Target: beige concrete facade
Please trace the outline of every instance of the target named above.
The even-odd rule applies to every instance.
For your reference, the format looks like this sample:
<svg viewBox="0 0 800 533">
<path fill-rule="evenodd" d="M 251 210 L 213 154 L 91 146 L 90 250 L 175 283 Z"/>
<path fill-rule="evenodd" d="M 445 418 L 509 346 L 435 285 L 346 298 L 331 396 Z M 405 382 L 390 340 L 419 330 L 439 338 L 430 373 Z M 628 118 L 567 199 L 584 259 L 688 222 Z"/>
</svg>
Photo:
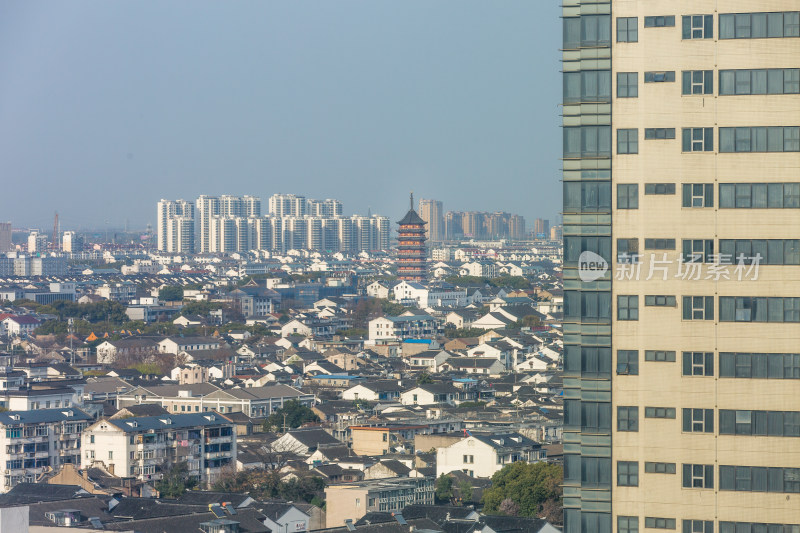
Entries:
<svg viewBox="0 0 800 533">
<path fill-rule="evenodd" d="M 720 153 L 719 127 L 800 126 L 800 94 L 719 96 L 719 70 L 732 69 L 800 68 L 800 38 L 719 39 L 719 13 L 788 12 L 800 9 L 799 0 L 683 0 L 663 3 L 631 0 L 612 1 L 612 169 L 612 248 L 616 257 L 617 239 L 638 238 L 642 259 L 639 280 L 613 280 L 612 354 L 615 368 L 618 350 L 638 350 L 638 375 L 614 375 L 612 389 L 613 531 L 618 531 L 617 516 L 639 516 L 639 530 L 645 529 L 645 516 L 674 518 L 680 531 L 684 520 L 714 521 L 717 532 L 721 522 L 800 524 L 800 494 L 721 490 L 719 465 L 797 468 L 800 464 L 800 438 L 719 434 L 719 409 L 800 412 L 800 379 L 744 379 L 720 378 L 720 352 L 795 353 L 800 352 L 800 323 L 720 322 L 719 296 L 800 297 L 800 266 L 760 266 L 757 280 L 685 280 L 675 277 L 682 239 L 713 239 L 715 253 L 719 253 L 719 239 L 800 239 L 800 209 L 720 209 L 719 183 L 800 182 L 800 153 Z M 681 15 L 713 14 L 714 39 L 681 40 Z M 713 70 L 714 94 L 681 96 L 681 72 L 687 70 Z M 697 208 L 682 207 L 681 185 L 685 183 L 713 183 L 715 207 Z M 714 151 L 682 153 L 681 129 L 690 127 L 714 128 Z M 683 352 L 714 352 L 714 377 L 682 375 L 681 356 Z M 714 296 L 714 320 L 683 320 L 681 296 Z M 682 432 L 682 408 L 714 409 L 714 432 L 705 433 Z M 682 464 L 714 465 L 714 489 L 683 488 Z M 617 295 L 639 295 L 639 321 L 617 321 Z M 616 22 L 619 17 L 638 17 L 638 43 L 616 43 Z M 639 406 L 638 432 L 617 432 L 617 406 Z M 617 129 L 638 127 L 638 154 L 617 155 Z M 638 487 L 619 487 L 617 481 L 617 461 L 635 461 L 639 463 Z M 638 209 L 618 209 L 616 184 L 639 183 Z M 617 98 L 617 72 L 638 72 L 638 98 Z M 659 273 L 648 281 L 651 252 L 672 262 L 666 282 Z M 675 195 L 644 195 L 645 183 L 675 183 Z M 675 295 L 676 307 L 645 307 L 645 295 Z M 646 406 L 670 407 L 676 409 L 676 419 L 644 418 Z M 644 128 L 675 128 L 675 139 L 644 140 Z M 675 239 L 675 250 L 644 250 L 644 238 Z M 643 83 L 645 71 L 675 71 L 675 82 Z M 645 16 L 675 15 L 675 27 L 644 27 Z M 676 463 L 676 474 L 645 473 L 645 462 Z M 675 362 L 645 361 L 645 350 L 675 351 Z"/>
</svg>

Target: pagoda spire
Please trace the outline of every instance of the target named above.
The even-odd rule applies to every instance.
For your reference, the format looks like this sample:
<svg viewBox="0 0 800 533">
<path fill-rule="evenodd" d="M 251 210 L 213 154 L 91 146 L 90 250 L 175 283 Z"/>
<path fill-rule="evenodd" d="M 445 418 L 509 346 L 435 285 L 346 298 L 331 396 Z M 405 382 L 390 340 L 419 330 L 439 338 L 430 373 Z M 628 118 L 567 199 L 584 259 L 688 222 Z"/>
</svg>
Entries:
<svg viewBox="0 0 800 533">
<path fill-rule="evenodd" d="M 414 208 L 413 191 L 410 194 L 410 209 L 413 210 Z"/>
</svg>

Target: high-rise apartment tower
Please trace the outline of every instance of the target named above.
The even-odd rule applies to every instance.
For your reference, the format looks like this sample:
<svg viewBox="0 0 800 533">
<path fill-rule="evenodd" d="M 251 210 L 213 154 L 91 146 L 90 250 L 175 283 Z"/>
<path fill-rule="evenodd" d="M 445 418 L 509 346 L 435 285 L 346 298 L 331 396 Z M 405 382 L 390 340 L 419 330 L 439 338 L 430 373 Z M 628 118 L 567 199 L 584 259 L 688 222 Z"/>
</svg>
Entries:
<svg viewBox="0 0 800 533">
<path fill-rule="evenodd" d="M 443 241 L 445 237 L 444 232 L 444 221 L 443 202 L 430 199 L 421 199 L 419 202 L 419 216 L 427 223 L 426 232 L 426 236 L 429 241 L 439 242 Z"/>
<path fill-rule="evenodd" d="M 626 533 L 661 530 L 711 533 L 797 533 L 800 529 L 800 181 L 800 4 L 797 0 L 703 0 L 664 2 L 637 0 L 563 0 L 563 208 L 565 313 L 564 320 L 564 491 L 565 533 Z"/>
</svg>

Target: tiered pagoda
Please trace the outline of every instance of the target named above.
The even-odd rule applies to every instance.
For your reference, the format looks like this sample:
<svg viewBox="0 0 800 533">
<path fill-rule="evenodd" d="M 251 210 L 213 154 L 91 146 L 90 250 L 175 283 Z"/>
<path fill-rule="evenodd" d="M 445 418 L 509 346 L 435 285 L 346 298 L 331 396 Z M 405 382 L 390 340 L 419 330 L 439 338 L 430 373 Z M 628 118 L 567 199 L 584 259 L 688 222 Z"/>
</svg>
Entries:
<svg viewBox="0 0 800 533">
<path fill-rule="evenodd" d="M 425 228 L 426 223 L 414 209 L 413 193 L 410 200 L 410 209 L 403 219 L 399 221 L 398 238 L 399 244 L 398 248 L 397 271 L 398 278 L 402 280 L 421 282 L 427 279 L 427 262 Z"/>
</svg>

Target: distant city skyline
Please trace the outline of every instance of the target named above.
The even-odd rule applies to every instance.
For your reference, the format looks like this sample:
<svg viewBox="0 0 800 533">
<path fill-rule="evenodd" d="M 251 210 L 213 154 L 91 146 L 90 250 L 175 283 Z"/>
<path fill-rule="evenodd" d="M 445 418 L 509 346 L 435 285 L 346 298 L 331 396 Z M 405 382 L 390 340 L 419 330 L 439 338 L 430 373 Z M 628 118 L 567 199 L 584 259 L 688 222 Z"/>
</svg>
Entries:
<svg viewBox="0 0 800 533">
<path fill-rule="evenodd" d="M 0 171 L 10 186 L 0 200 L 0 221 L 50 231 L 55 210 L 64 230 L 156 227 L 155 203 L 161 198 L 195 198 L 201 194 L 250 194 L 266 198 L 278 192 L 342 200 L 346 214 L 380 213 L 397 222 L 406 212 L 408 194 L 442 200 L 445 210 L 504 211 L 553 220 L 560 202 L 559 83 L 545 83 L 545 78 L 558 79 L 560 38 L 559 5 L 516 0 L 491 5 L 471 0 L 444 2 L 367 3 L 344 0 L 329 5 L 303 1 L 224 4 L 201 0 L 193 3 L 87 2 L 56 4 L 35 1 L 0 4 Z"/>
</svg>

